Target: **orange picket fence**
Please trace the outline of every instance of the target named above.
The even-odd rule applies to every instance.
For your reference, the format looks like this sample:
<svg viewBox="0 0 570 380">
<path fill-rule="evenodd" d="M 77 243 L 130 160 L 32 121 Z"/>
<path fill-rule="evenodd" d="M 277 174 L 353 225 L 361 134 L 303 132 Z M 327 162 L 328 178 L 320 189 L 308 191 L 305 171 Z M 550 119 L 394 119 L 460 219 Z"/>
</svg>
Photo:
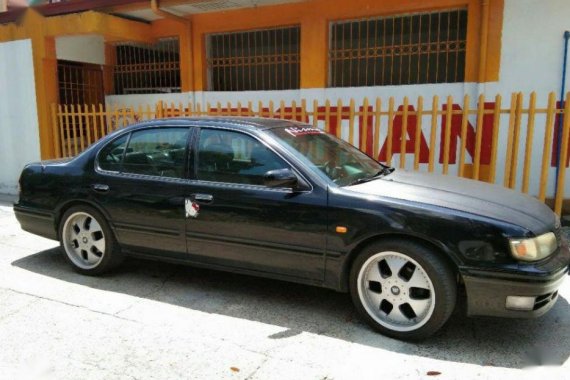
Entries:
<svg viewBox="0 0 570 380">
<path fill-rule="evenodd" d="M 435 96 L 427 101 L 421 96 L 412 102 L 407 96 L 403 98 L 402 104 L 397 105 L 393 96 L 384 103 L 380 97 L 370 101 L 366 97 L 358 106 L 352 98 L 347 105 L 341 101 L 309 102 L 248 102 L 205 104 L 178 104 L 161 102 L 151 105 L 124 106 L 86 105 L 52 105 L 55 149 L 59 157 L 74 156 L 98 139 L 115 130 L 140 121 L 158 118 L 203 116 L 243 116 L 276 118 L 302 121 L 337 135 L 374 157 L 393 165 L 413 170 L 434 171 L 496 183 L 500 181 L 506 187 L 535 195 L 542 201 L 549 203 L 560 216 L 563 209 L 570 128 L 570 102 L 561 107 L 554 93 L 549 94 L 542 107 L 537 107 L 537 96 L 534 92 L 526 97 L 521 93 L 514 93 L 505 103 L 500 94 L 490 100 L 480 95 L 474 102 L 466 94 L 459 104 L 450 96 L 444 99 Z M 555 195 L 549 197 L 548 188 Z M 455 173 L 450 173 L 451 167 L 455 167 Z"/>
</svg>

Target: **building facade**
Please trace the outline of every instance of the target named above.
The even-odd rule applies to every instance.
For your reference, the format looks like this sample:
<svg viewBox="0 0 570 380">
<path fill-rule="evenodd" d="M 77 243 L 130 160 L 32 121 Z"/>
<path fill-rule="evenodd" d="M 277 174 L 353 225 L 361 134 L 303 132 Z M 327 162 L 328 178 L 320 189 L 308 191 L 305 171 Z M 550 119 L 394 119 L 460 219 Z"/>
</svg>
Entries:
<svg viewBox="0 0 570 380">
<path fill-rule="evenodd" d="M 466 174 L 512 187 L 542 198 L 554 198 L 560 164 L 561 98 L 565 30 L 570 28 L 570 3 L 564 0 L 317 0 L 295 1 L 286 0 L 136 1 L 75 0 L 0 13 L 0 161 L 9 163 L 0 178 L 0 192 L 15 192 L 18 172 L 26 161 L 58 157 L 65 143 L 65 126 L 59 127 L 54 105 L 99 107 L 138 119 L 146 117 L 134 111 L 163 102 L 167 108 L 200 107 L 205 113 L 257 113 L 301 119 L 332 131 L 390 164 L 410 169 Z M 556 110 L 548 119 L 549 93 L 556 92 Z M 414 114 L 420 105 L 432 113 Z M 554 129 L 545 135 L 548 124 Z"/>
</svg>

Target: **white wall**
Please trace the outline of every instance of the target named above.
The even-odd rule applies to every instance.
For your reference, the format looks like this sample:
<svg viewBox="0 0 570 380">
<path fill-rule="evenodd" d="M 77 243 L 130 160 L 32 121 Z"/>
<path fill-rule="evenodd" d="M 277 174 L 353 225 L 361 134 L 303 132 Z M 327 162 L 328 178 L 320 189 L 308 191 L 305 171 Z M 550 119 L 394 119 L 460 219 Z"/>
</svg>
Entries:
<svg viewBox="0 0 570 380">
<path fill-rule="evenodd" d="M 0 174 L 0 193 L 17 194 L 17 184 L 21 170 L 25 164 L 40 159 L 40 146 L 33 64 L 31 40 L 20 40 L 0 43 L 0 161 L 1 165 Z"/>
<path fill-rule="evenodd" d="M 177 107 L 181 103 L 185 105 L 194 101 L 194 93 L 171 93 L 169 94 L 150 94 L 142 95 L 138 94 L 128 95 L 114 95 L 106 96 L 106 104 L 107 108 L 114 109 L 112 108 L 133 107 L 136 109 L 139 105 L 151 105 L 153 110 L 157 102 L 162 101 L 169 104 L 174 103 Z"/>
<path fill-rule="evenodd" d="M 570 0 L 506 0 L 503 19 L 500 79 L 498 82 L 485 85 L 485 91 L 489 93 L 516 91 L 521 91 L 525 94 L 536 90 L 538 95 L 544 95 L 551 91 L 560 92 L 564 42 L 563 32 L 570 29 Z M 570 78 L 566 79 L 566 89 L 570 91 Z"/>
<path fill-rule="evenodd" d="M 56 38 L 56 53 L 57 59 L 105 65 L 105 49 L 103 36 L 97 35 L 81 35 L 79 36 L 64 36 Z"/>
<path fill-rule="evenodd" d="M 480 90 L 492 97 L 499 92 L 507 103 L 511 92 L 520 91 L 525 95 L 525 109 L 528 105 L 528 96 L 533 91 L 537 92 L 537 107 L 545 107 L 548 93 L 554 91 L 558 98 L 561 90 L 564 46 L 563 32 L 570 29 L 570 0 L 506 0 L 504 9 L 502 39 L 500 73 L 499 82 L 483 84 Z M 543 150 L 544 116 L 536 119 L 533 141 L 533 158 L 531 166 L 531 194 L 536 195 L 538 190 L 538 178 L 540 174 L 540 156 Z M 554 196 L 556 168 L 550 168 L 547 192 L 548 196 Z M 521 183 L 524 149 L 524 145 L 520 147 L 518 177 L 517 184 Z M 565 198 L 570 198 L 570 173 L 566 174 Z M 521 135 L 525 136 L 527 131 L 526 117 L 522 119 Z M 570 76 L 566 77 L 566 92 L 570 91 Z M 570 58 L 566 65 L 570 75 Z"/>
</svg>

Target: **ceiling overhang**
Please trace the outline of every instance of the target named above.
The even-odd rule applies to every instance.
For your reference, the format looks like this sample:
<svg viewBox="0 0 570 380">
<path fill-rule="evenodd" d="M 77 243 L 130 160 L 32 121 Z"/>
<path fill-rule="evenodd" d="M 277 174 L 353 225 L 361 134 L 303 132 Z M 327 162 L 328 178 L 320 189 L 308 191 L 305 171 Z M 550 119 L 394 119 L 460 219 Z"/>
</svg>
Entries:
<svg viewBox="0 0 570 380">
<path fill-rule="evenodd" d="M 50 17 L 93 10 L 100 12 L 108 13 L 123 17 L 147 22 L 151 22 L 163 18 L 152 10 L 150 0 L 73 0 L 33 6 L 40 14 L 46 17 Z M 159 2 L 160 10 L 182 17 L 187 17 L 194 14 L 228 11 L 240 9 L 306 1 L 308 0 L 164 0 Z M 23 8 L 17 8 L 4 12 L 0 12 L 0 23 L 15 21 L 22 12 Z"/>
</svg>

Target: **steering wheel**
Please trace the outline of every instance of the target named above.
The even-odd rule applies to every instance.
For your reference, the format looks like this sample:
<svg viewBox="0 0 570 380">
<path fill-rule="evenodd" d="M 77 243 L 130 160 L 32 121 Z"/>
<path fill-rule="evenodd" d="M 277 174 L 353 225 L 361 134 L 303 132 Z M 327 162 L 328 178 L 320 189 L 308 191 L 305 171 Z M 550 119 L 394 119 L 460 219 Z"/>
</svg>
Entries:
<svg viewBox="0 0 570 380">
<path fill-rule="evenodd" d="M 326 161 L 323 165 L 323 170 L 328 177 L 332 179 L 334 183 L 336 183 L 347 176 L 345 169 L 339 166 L 336 166 L 334 161 Z"/>
</svg>

